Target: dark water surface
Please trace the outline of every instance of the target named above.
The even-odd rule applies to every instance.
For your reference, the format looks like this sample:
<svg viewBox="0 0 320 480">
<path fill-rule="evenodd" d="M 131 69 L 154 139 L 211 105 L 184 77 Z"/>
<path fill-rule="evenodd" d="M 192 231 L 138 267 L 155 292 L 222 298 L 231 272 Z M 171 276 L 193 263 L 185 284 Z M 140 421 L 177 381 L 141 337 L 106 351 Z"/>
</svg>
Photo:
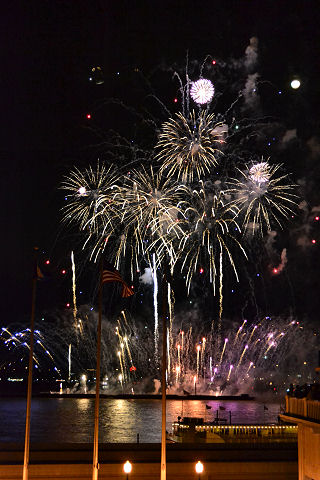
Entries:
<svg viewBox="0 0 320 480">
<path fill-rule="evenodd" d="M 93 441 L 94 409 L 94 399 L 56 398 L 34 398 L 32 402 L 31 425 L 31 442 L 84 443 Z M 160 442 L 161 434 L 161 400 L 109 399 L 100 399 L 100 422 L 99 441 L 106 443 L 127 443 L 136 442 L 138 432 L 142 443 L 155 443 Z M 167 430 L 171 431 L 172 422 L 177 420 L 178 415 L 185 416 L 205 417 L 206 421 L 213 420 L 220 405 L 226 409 L 219 411 L 219 416 L 229 419 L 229 410 L 232 414 L 232 423 L 244 424 L 265 423 L 276 423 L 279 412 L 279 403 L 262 403 L 255 401 L 183 400 L 167 400 Z M 23 443 L 24 439 L 26 401 L 22 398 L 0 398 L 0 442 L 14 442 Z M 213 408 L 206 410 L 206 404 Z"/>
</svg>

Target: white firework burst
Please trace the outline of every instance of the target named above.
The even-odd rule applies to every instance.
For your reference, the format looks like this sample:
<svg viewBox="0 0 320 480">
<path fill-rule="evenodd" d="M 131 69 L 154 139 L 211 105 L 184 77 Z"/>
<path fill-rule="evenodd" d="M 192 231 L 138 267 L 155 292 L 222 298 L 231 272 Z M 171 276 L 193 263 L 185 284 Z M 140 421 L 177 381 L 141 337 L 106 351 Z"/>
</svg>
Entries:
<svg viewBox="0 0 320 480">
<path fill-rule="evenodd" d="M 243 226 L 244 230 L 251 230 L 253 234 L 258 230 L 262 235 L 265 230 L 270 231 L 272 228 L 272 224 L 276 224 L 282 228 L 281 216 L 283 220 L 293 213 L 297 203 L 297 195 L 294 193 L 295 185 L 289 183 L 289 174 L 279 175 L 282 165 L 272 165 L 267 161 L 263 161 L 252 166 L 246 165 L 244 169 L 236 168 L 241 177 L 239 178 L 232 178 L 227 182 L 231 187 L 225 192 L 232 195 L 233 198 L 231 202 L 238 207 L 243 217 Z"/>
<path fill-rule="evenodd" d="M 270 178 L 270 165 L 266 162 L 261 162 L 254 165 L 250 168 L 249 173 L 251 180 L 259 184 L 268 182 Z"/>
<path fill-rule="evenodd" d="M 211 81 L 210 80 L 201 78 L 197 81 L 192 83 L 190 90 L 190 94 L 193 100 L 198 104 L 204 104 L 208 103 L 212 100 L 214 93 L 214 87 Z"/>
</svg>

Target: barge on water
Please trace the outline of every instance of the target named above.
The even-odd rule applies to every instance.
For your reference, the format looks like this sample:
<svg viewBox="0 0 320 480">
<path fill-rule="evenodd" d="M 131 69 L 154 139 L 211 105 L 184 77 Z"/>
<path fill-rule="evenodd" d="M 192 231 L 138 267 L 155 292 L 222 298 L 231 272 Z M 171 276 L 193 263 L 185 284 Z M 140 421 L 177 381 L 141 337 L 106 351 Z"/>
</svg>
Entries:
<svg viewBox="0 0 320 480">
<path fill-rule="evenodd" d="M 186 417 L 181 421 L 174 422 L 172 426 L 172 433 L 167 435 L 170 442 L 184 443 L 258 443 L 297 442 L 297 426 L 287 424 L 283 425 L 277 424 L 262 425 L 260 424 L 250 425 L 239 424 L 223 425 L 219 422 L 204 422 L 204 418 Z"/>
</svg>

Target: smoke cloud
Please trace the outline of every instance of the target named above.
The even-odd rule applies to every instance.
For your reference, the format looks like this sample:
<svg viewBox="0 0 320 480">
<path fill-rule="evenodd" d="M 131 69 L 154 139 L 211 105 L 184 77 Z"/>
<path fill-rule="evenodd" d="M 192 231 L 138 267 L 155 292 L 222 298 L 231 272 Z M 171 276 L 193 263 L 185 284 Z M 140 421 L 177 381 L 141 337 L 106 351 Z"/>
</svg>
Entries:
<svg viewBox="0 0 320 480">
<path fill-rule="evenodd" d="M 146 267 L 148 268 L 145 268 L 144 272 L 139 278 L 139 280 L 142 284 L 147 285 L 152 285 L 153 283 L 152 269 L 150 267 Z"/>
</svg>

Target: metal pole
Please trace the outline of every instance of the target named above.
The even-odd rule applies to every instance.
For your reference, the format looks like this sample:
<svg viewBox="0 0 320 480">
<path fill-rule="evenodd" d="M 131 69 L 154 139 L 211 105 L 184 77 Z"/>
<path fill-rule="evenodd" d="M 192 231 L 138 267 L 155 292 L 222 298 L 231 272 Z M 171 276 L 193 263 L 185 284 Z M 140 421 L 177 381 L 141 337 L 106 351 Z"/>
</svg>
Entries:
<svg viewBox="0 0 320 480">
<path fill-rule="evenodd" d="M 28 372 L 27 395 L 26 417 L 25 432 L 24 464 L 23 467 L 23 480 L 28 480 L 29 459 L 30 447 L 30 424 L 31 408 L 32 386 L 33 361 L 34 341 L 34 330 L 35 308 L 36 297 L 37 277 L 37 272 L 38 249 L 36 246 L 34 249 L 34 272 L 32 282 L 32 301 L 31 314 L 30 337 L 30 342 L 29 359 Z"/>
<path fill-rule="evenodd" d="M 164 268 L 162 295 L 162 315 L 163 325 L 162 348 L 162 378 L 161 382 L 162 392 L 162 418 L 161 441 L 161 480 L 166 480 L 166 382 L 167 350 L 166 346 L 167 340 L 166 336 L 167 328 L 166 316 L 167 308 L 167 287 L 166 268 L 166 264 Z"/>
<path fill-rule="evenodd" d="M 103 289 L 102 278 L 103 261 L 101 257 L 100 268 L 99 293 L 99 310 L 97 332 L 96 370 L 96 387 L 95 406 L 94 429 L 93 461 L 92 472 L 92 480 L 98 480 L 98 471 L 99 467 L 98 458 L 98 446 L 99 424 L 99 403 L 100 381 L 100 368 L 101 346 L 101 335 L 102 313 L 102 293 Z"/>
</svg>

